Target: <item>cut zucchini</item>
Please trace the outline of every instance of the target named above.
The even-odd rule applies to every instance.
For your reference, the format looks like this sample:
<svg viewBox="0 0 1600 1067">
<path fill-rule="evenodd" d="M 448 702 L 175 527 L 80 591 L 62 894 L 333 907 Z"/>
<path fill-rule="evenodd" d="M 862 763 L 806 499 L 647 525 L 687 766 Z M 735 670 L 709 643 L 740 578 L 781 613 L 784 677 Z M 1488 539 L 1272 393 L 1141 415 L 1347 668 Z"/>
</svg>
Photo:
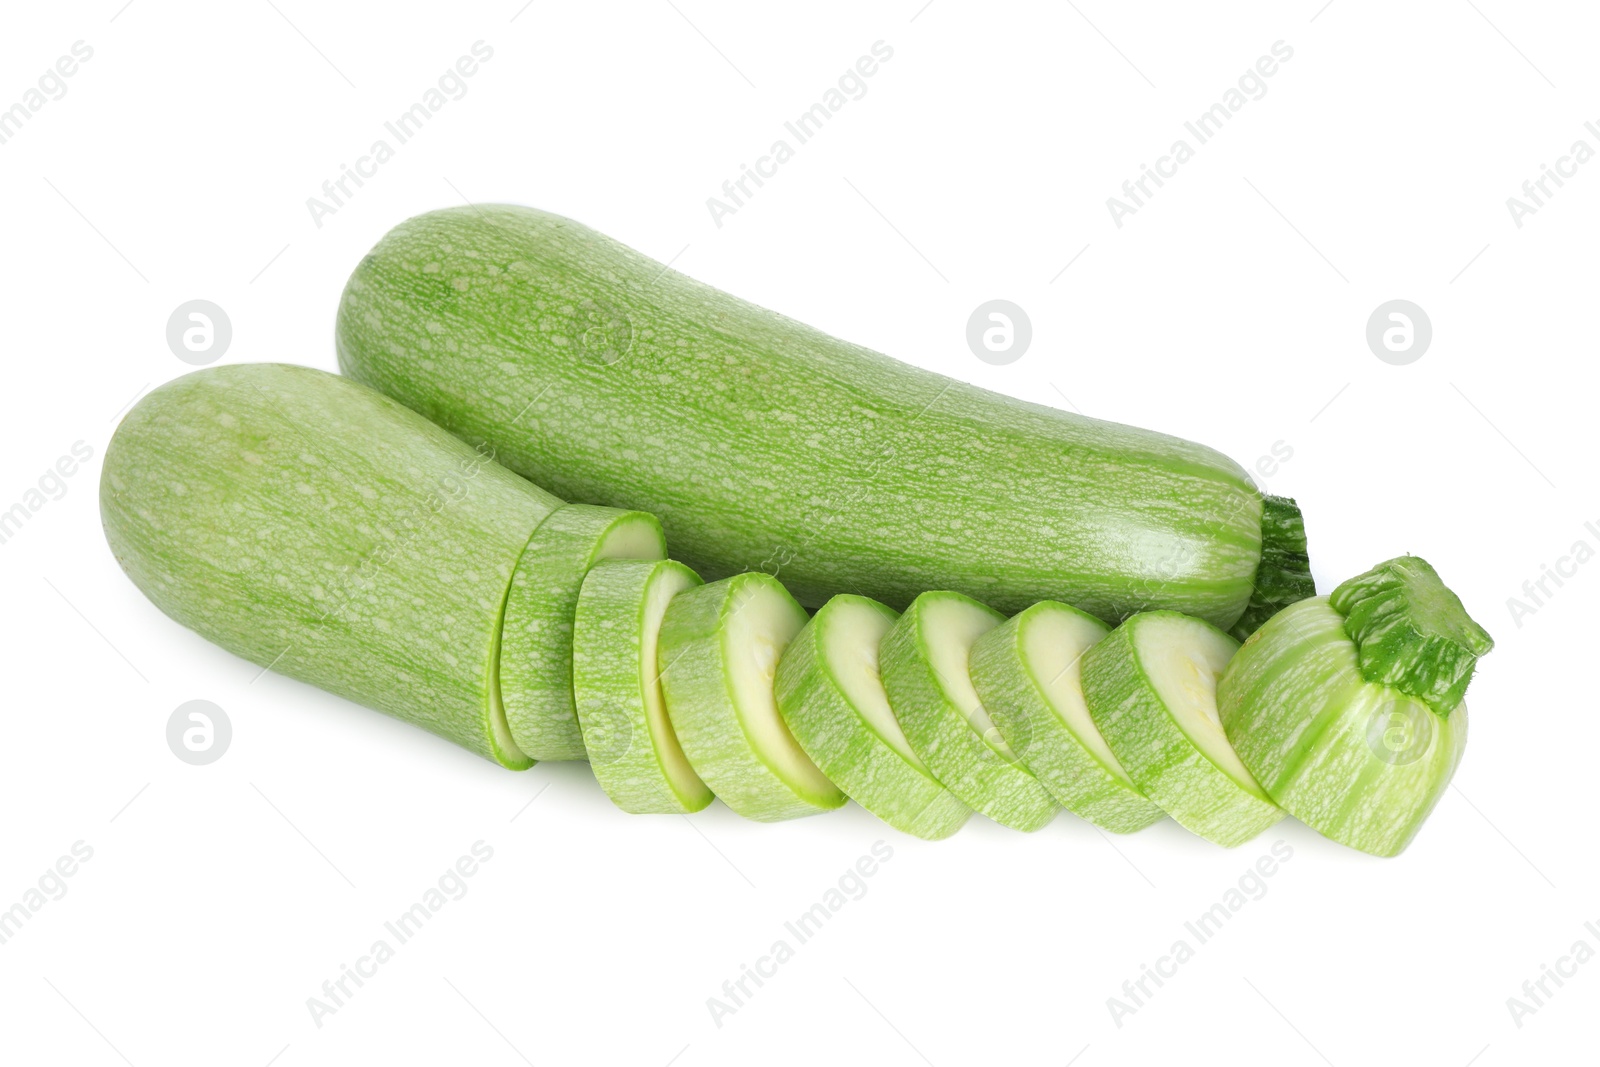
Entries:
<svg viewBox="0 0 1600 1067">
<path fill-rule="evenodd" d="M 1242 647 L 1224 675 L 1217 694 L 1221 719 L 1243 762 L 1283 808 L 1328 838 L 1374 855 L 1393 856 L 1405 849 L 1443 794 L 1465 749 L 1468 721 L 1463 697 L 1478 658 L 1494 644 L 1424 560 L 1401 556 L 1339 586 L 1331 596 L 1301 601 L 1275 615 Z"/>
<path fill-rule="evenodd" d="M 684 755 L 665 709 L 657 666 L 658 636 L 663 616 L 674 596 L 701 584 L 695 572 L 674 561 L 601 560 L 590 569 L 581 586 L 573 629 L 573 680 L 577 712 L 588 757 L 597 780 L 618 808 L 633 813 L 687 813 L 705 808 L 714 797 Z"/>
<path fill-rule="evenodd" d="M 969 664 L 973 685 L 999 731 L 1014 752 L 1060 804 L 1077 815 L 1111 832 L 1131 833 L 1165 818 L 1165 811 L 1140 793 L 1091 720 L 1081 689 L 1079 666 L 1082 655 L 1110 631 L 1103 622 L 1073 607 L 1053 601 L 1041 601 L 981 636 L 972 648 Z"/>
<path fill-rule="evenodd" d="M 947 789 L 967 805 L 1003 825 L 1029 833 L 1046 825 L 1060 809 L 1049 793 L 1022 764 L 995 727 L 973 687 L 968 668 L 969 651 L 976 640 L 1005 620 L 999 612 L 954 591 L 931 591 L 918 596 L 886 634 L 880 648 L 880 667 L 889 702 L 913 751 Z"/>
<path fill-rule="evenodd" d="M 168 382 L 141 399 L 121 422 L 107 449 L 100 487 L 101 516 L 111 550 L 132 581 L 167 615 L 244 659 L 409 721 L 512 769 L 532 765 L 506 727 L 498 669 L 504 605 L 517 560 L 535 529 L 563 502 L 496 464 L 489 450 L 471 448 L 400 405 L 350 380 L 310 368 L 277 364 L 234 364 L 207 368 Z"/>
<path fill-rule="evenodd" d="M 728 808 L 745 817 L 762 821 L 777 821 L 834 809 L 845 803 L 845 794 L 818 769 L 791 735 L 778 710 L 773 688 L 775 671 L 785 648 L 807 623 L 806 613 L 775 578 L 761 572 L 748 572 L 685 592 L 672 600 L 662 624 L 658 659 L 668 715 L 691 764 Z"/>
<path fill-rule="evenodd" d="M 1085 653 L 1081 664 L 1082 689 L 1093 721 L 1136 787 L 1191 832 L 1229 848 L 1253 839 L 1284 816 L 1242 763 L 1223 731 L 1216 704 L 1216 683 L 1239 645 L 1234 639 L 1202 620 L 1167 610 L 1134 615 Z"/>
<path fill-rule="evenodd" d="M 891 709 L 879 672 L 879 646 L 900 614 L 867 597 L 842 593 L 828 601 L 790 644 L 779 662 L 774 688 L 779 709 L 792 735 L 819 769 L 857 803 L 897 829 L 931 841 L 954 834 L 968 819 L 972 811 L 939 783 L 913 751 Z"/>
<path fill-rule="evenodd" d="M 649 513 L 571 503 L 557 510 L 539 527 L 523 552 L 512 579 L 501 640 L 500 676 L 507 721 L 518 748 L 536 760 L 578 760 L 586 755 L 574 704 L 572 677 L 572 629 L 577 602 L 585 574 L 597 560 L 609 558 L 660 560 L 666 557 L 665 541 L 659 521 Z"/>
</svg>

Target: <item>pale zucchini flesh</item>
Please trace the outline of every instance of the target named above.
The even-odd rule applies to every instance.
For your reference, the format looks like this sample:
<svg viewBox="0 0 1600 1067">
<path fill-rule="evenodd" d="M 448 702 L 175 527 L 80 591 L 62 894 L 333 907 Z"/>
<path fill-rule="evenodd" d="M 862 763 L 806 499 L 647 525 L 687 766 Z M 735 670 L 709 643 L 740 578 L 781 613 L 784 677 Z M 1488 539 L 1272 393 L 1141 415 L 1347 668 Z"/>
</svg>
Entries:
<svg viewBox="0 0 1600 1067">
<path fill-rule="evenodd" d="M 774 821 L 813 814 L 842 806 L 846 796 L 819 770 L 792 736 L 779 711 L 773 689 L 779 660 L 790 642 L 807 623 L 806 613 L 774 577 L 753 571 L 691 590 L 675 598 L 663 620 L 658 658 L 667 711 L 689 761 L 714 792 L 731 810 L 750 819 Z"/>
<path fill-rule="evenodd" d="M 508 597 L 501 640 L 500 677 L 508 727 L 519 748 L 535 760 L 577 760 L 586 756 L 574 702 L 572 678 L 572 627 L 580 590 L 588 569 L 599 559 L 618 558 L 657 560 L 666 558 L 666 547 L 659 521 L 649 514 L 581 504 L 567 504 L 548 517 L 530 539 L 515 569 Z"/>
<path fill-rule="evenodd" d="M 1122 834 L 1140 830 L 1165 817 L 1166 812 L 1139 792 L 1093 723 L 1082 693 L 1079 668 L 1082 655 L 1109 632 L 1104 622 L 1059 602 L 1044 601 L 1032 606 L 981 636 L 972 648 L 969 665 L 974 688 L 1010 748 L 1063 807 L 1102 828 Z"/>
<path fill-rule="evenodd" d="M 777 567 L 801 603 L 816 608 L 839 591 L 866 594 L 899 609 L 928 589 L 954 589 L 1013 613 L 1044 597 L 1071 603 L 1109 621 L 1155 606 L 1182 610 L 1230 627 L 1243 615 L 1257 587 L 1285 596 L 1263 544 L 1293 523 L 1263 526 L 1264 499 L 1239 465 L 1208 447 L 999 395 L 898 362 L 708 287 L 571 220 L 527 207 L 475 205 L 430 212 L 396 226 L 360 262 L 343 293 L 335 336 L 342 371 L 394 397 L 472 443 L 493 441 L 507 466 L 568 499 L 649 511 L 661 517 L 674 552 L 709 578 Z"/>
<path fill-rule="evenodd" d="M 899 616 L 891 608 L 865 597 L 841 593 L 821 608 L 788 646 L 779 663 L 774 689 L 780 711 L 792 735 L 820 770 L 849 797 L 896 829 L 931 841 L 953 835 L 968 819 L 972 811 L 939 783 L 913 751 L 891 709 L 879 672 L 879 644 Z"/>
<path fill-rule="evenodd" d="M 933 591 L 918 596 L 885 636 L 880 647 L 880 670 L 889 702 L 910 746 L 935 777 L 964 804 L 1005 826 L 1028 832 L 1044 827 L 1060 809 L 1052 797 L 1012 752 L 980 701 L 969 674 L 968 659 L 972 645 L 1005 618 L 991 608 L 955 591 Z"/>
<path fill-rule="evenodd" d="M 1238 646 L 1233 638 L 1201 620 L 1164 610 L 1131 617 L 1085 653 L 1081 662 L 1082 689 L 1093 721 L 1136 787 L 1191 832 L 1228 848 L 1243 844 L 1280 820 L 1284 814 L 1247 770 L 1227 740 L 1216 706 L 1216 683 Z"/>
<path fill-rule="evenodd" d="M 180 377 L 147 394 L 124 418 L 106 452 L 99 496 L 107 540 L 129 578 L 167 615 L 244 659 L 419 725 L 507 767 L 524 768 L 533 762 L 516 745 L 503 716 L 497 663 L 504 606 L 514 567 L 531 534 L 562 502 L 392 400 L 345 378 L 300 366 L 257 364 L 212 367 Z"/>
<path fill-rule="evenodd" d="M 673 598 L 701 584 L 694 572 L 676 561 L 598 560 L 584 578 L 576 611 L 573 635 L 573 683 L 578 715 L 591 768 L 604 791 L 619 808 L 630 813 L 687 813 L 705 808 L 714 797 L 685 756 L 665 708 L 657 663 L 660 626 Z"/>
</svg>

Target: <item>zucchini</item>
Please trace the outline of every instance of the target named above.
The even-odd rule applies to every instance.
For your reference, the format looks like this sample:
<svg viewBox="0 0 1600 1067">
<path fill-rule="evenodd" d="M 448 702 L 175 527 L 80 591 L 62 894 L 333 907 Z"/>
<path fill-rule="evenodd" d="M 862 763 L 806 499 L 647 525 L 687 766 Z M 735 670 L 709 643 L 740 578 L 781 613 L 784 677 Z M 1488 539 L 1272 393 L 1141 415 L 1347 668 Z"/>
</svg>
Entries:
<svg viewBox="0 0 1600 1067">
<path fill-rule="evenodd" d="M 1395 856 L 1409 844 L 1448 785 L 1465 748 L 1468 720 L 1464 697 L 1478 658 L 1492 649 L 1494 643 L 1423 559 L 1409 556 L 1393 559 L 1337 587 L 1331 596 L 1300 601 L 1276 615 L 1242 646 L 1218 684 L 1218 712 L 1240 758 L 1281 807 L 1328 838 L 1378 856 Z"/>
<path fill-rule="evenodd" d="M 1060 809 L 1048 792 L 1020 762 L 992 722 L 973 687 L 968 668 L 969 651 L 976 640 L 1005 619 L 989 607 L 953 591 L 932 591 L 918 596 L 883 638 L 879 654 L 883 683 L 892 708 L 914 752 L 946 787 L 967 805 L 1003 825 L 1029 833 L 1045 826 Z"/>
<path fill-rule="evenodd" d="M 1139 792 L 1092 721 L 1081 688 L 1079 667 L 1082 655 L 1108 633 L 1107 627 L 1096 618 L 1067 605 L 1044 600 L 982 635 L 972 647 L 969 664 L 972 681 L 980 700 L 1011 749 L 1063 807 L 1102 828 L 1119 833 L 1136 832 L 1165 817 L 1165 812 Z"/>
<path fill-rule="evenodd" d="M 1278 597 L 1310 594 L 1309 575 L 1276 573 L 1283 555 L 1272 542 L 1295 522 L 1263 523 L 1263 498 L 1239 465 L 1208 447 L 999 395 L 897 362 L 700 284 L 572 220 L 528 208 L 477 205 L 430 212 L 397 225 L 361 260 L 343 293 L 335 334 L 343 372 L 397 399 L 472 444 L 494 441 L 500 461 L 567 499 L 659 514 L 675 553 L 710 579 L 754 569 L 781 575 L 802 604 L 815 609 L 839 591 L 868 595 L 899 609 L 928 588 L 956 590 L 1013 613 L 1044 597 L 1069 602 L 1110 622 L 1149 608 L 1175 608 L 1228 628 L 1242 618 L 1258 587 Z M 1283 500 L 1278 513 L 1295 518 L 1294 502 Z"/>
<path fill-rule="evenodd" d="M 595 561 L 605 558 L 665 559 L 667 550 L 659 521 L 650 514 L 570 503 L 554 512 L 534 533 L 516 566 L 506 606 L 500 658 L 500 674 L 507 721 L 517 746 L 535 760 L 575 760 L 586 756 L 574 702 L 572 679 L 572 632 L 575 609 L 584 577 Z"/>
<path fill-rule="evenodd" d="M 108 542 L 125 572 L 156 606 L 175 620 L 238 656 L 418 725 L 510 768 L 531 766 L 506 726 L 498 676 L 499 639 L 508 585 L 529 536 L 562 502 L 492 462 L 490 450 L 472 448 L 388 398 L 345 378 L 303 367 L 259 364 L 212 367 L 170 381 L 141 399 L 120 424 L 106 452 L 100 488 L 101 513 Z"/>
<path fill-rule="evenodd" d="M 897 829 L 931 841 L 954 834 L 968 819 L 972 811 L 939 783 L 913 751 L 891 709 L 879 672 L 879 646 L 899 614 L 881 603 L 858 595 L 842 594 L 827 601 L 783 652 L 773 686 L 780 711 L 792 735 L 820 770 L 858 804 Z"/>
<path fill-rule="evenodd" d="M 776 821 L 831 810 L 845 803 L 845 795 L 819 770 L 793 738 L 778 711 L 773 686 L 778 661 L 791 640 L 807 623 L 806 613 L 775 578 L 754 571 L 679 593 L 666 609 L 657 656 L 668 716 L 690 763 L 728 808 L 750 819 Z"/>
<path fill-rule="evenodd" d="M 1234 639 L 1204 621 L 1174 612 L 1151 612 L 1133 616 L 1085 653 L 1081 664 L 1082 689 L 1093 721 L 1138 790 L 1193 833 L 1229 848 L 1251 840 L 1284 816 L 1234 752 L 1220 722 L 1215 693 L 1217 682 L 1239 645 Z"/>
<path fill-rule="evenodd" d="M 658 638 L 663 617 L 672 598 L 701 584 L 694 572 L 676 561 L 615 560 L 598 561 L 583 579 L 573 627 L 573 686 L 583 740 L 595 778 L 619 809 L 632 813 L 687 813 L 705 808 L 714 797 L 685 757 L 665 709 L 657 664 Z"/>
</svg>

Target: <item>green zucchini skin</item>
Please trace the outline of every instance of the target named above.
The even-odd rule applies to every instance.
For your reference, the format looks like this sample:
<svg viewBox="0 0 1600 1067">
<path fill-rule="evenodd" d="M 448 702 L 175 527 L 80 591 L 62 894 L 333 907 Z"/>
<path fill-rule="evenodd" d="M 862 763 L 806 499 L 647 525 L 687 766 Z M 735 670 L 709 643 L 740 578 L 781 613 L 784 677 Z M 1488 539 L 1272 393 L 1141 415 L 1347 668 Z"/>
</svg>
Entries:
<svg viewBox="0 0 1600 1067">
<path fill-rule="evenodd" d="M 672 599 L 662 623 L 658 651 L 660 682 L 671 724 L 690 764 L 720 800 L 736 813 L 752 820 L 774 822 L 830 811 L 844 805 L 847 796 L 811 762 L 783 722 L 773 695 L 769 708 L 748 708 L 754 715 L 768 710 L 771 718 L 760 724 L 741 717 L 734 674 L 751 664 L 738 661 L 736 635 L 755 597 L 765 595 L 782 608 L 790 634 L 801 631 L 807 614 L 776 579 L 758 572 L 749 572 L 684 591 Z M 774 673 L 788 642 L 770 651 Z M 784 773 L 783 758 L 791 760 L 791 773 Z M 769 731 L 762 744 L 761 725 Z M 795 763 L 805 770 L 794 773 Z"/>
<path fill-rule="evenodd" d="M 665 710 L 656 655 L 660 622 L 670 599 L 701 584 L 698 575 L 677 561 L 599 560 L 584 577 L 575 614 L 573 637 L 573 681 L 577 709 L 591 768 L 604 791 L 621 810 L 635 814 L 687 814 L 709 806 L 714 794 L 689 764 Z"/>
<path fill-rule="evenodd" d="M 815 609 L 839 591 L 867 595 L 900 609 L 927 588 L 960 591 L 1010 613 L 1045 598 L 1065 601 L 1112 622 L 1140 610 L 1171 607 L 1228 628 L 1245 612 L 1262 557 L 1262 498 L 1240 466 L 1208 447 L 999 395 L 897 362 L 706 286 L 571 220 L 529 208 L 482 205 L 433 211 L 394 227 L 360 263 L 342 296 L 336 334 L 340 368 L 472 443 L 494 441 L 501 462 L 568 500 L 650 511 L 661 518 L 674 553 L 711 580 L 749 569 L 779 574 L 800 602 Z"/>
<path fill-rule="evenodd" d="M 1468 730 L 1467 708 L 1457 695 L 1449 714 L 1440 714 L 1424 697 L 1364 678 L 1357 642 L 1347 634 L 1347 618 L 1331 605 L 1327 596 L 1298 602 L 1278 613 L 1240 647 L 1218 685 L 1218 708 L 1225 731 L 1240 759 L 1280 807 L 1330 839 L 1377 856 L 1396 856 L 1407 847 L 1444 793 L 1463 754 Z"/>
<path fill-rule="evenodd" d="M 524 768 L 533 762 L 512 741 L 500 706 L 498 656 L 504 603 L 514 567 L 532 533 L 562 502 L 493 462 L 489 449 L 475 450 L 392 400 L 344 377 L 279 363 L 209 367 L 169 382 L 144 397 L 121 422 L 106 452 L 100 488 L 101 517 L 111 550 L 136 586 L 168 616 L 245 659 L 414 723 L 507 767 Z"/>
<path fill-rule="evenodd" d="M 1165 818 L 1167 812 L 1138 792 L 1112 756 L 1110 765 L 1090 750 L 1068 725 L 1049 695 L 1056 678 L 1039 677 L 1026 652 L 1030 626 L 1046 623 L 1050 613 L 1064 614 L 1076 620 L 1085 644 L 1091 646 L 1109 632 L 1102 622 L 1070 606 L 1048 601 L 1034 605 L 991 630 L 975 642 L 968 662 L 973 684 L 1001 734 L 1018 757 L 1063 807 L 1089 822 L 1115 833 L 1133 833 Z M 1077 661 L 1061 672 L 1065 681 L 1081 691 Z"/>
<path fill-rule="evenodd" d="M 882 680 L 892 708 L 913 751 L 943 785 L 963 803 L 1001 825 L 1024 832 L 1037 831 L 1049 823 L 1060 809 L 1053 797 L 1013 754 L 1002 752 L 979 731 L 987 711 L 959 704 L 950 691 L 951 680 L 934 660 L 932 627 L 926 623 L 929 606 L 943 599 L 959 599 L 992 616 L 995 625 L 1004 617 L 987 606 L 952 591 L 932 591 L 919 595 L 884 636 L 879 653 Z M 947 664 L 948 669 L 966 671 L 967 663 Z"/>
<path fill-rule="evenodd" d="M 1285 816 L 1263 787 L 1252 790 L 1237 782 L 1197 747 L 1174 721 L 1142 662 L 1135 633 L 1148 620 L 1168 613 L 1145 613 L 1129 619 L 1084 653 L 1080 669 L 1085 698 L 1095 724 L 1140 792 L 1166 810 L 1178 823 L 1197 835 L 1230 849 L 1255 838 Z"/>
<path fill-rule="evenodd" d="M 500 674 L 507 723 L 518 747 L 535 760 L 584 760 L 585 748 L 575 705 L 572 675 L 574 617 L 584 576 L 598 559 L 619 556 L 655 560 L 666 559 L 666 546 L 659 522 L 649 514 L 572 503 L 556 510 L 532 535 L 516 567 L 508 596 L 501 639 Z M 619 535 L 630 544 L 608 549 L 607 539 Z"/>
<path fill-rule="evenodd" d="M 926 840 L 939 840 L 954 834 L 969 818 L 972 811 L 923 768 L 910 761 L 881 735 L 854 704 L 825 648 L 828 631 L 842 611 L 854 609 L 877 612 L 890 627 L 900 614 L 871 599 L 842 593 L 820 609 L 785 650 L 776 673 L 774 691 L 783 717 L 794 737 L 822 772 L 858 804 L 898 830 Z"/>
</svg>

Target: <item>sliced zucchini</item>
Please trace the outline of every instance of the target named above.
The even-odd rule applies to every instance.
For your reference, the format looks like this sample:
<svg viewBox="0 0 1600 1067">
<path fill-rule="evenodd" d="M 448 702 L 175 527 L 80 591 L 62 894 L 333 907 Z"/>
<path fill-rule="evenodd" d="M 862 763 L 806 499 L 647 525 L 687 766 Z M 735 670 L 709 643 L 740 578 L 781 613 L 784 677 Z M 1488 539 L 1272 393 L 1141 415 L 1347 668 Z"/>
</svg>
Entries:
<svg viewBox="0 0 1600 1067">
<path fill-rule="evenodd" d="M 1110 631 L 1103 622 L 1073 607 L 1053 601 L 1041 601 L 980 637 L 971 650 L 969 666 L 974 688 L 1002 736 L 1023 763 L 1063 807 L 1098 826 L 1116 833 L 1136 832 L 1165 817 L 1165 811 L 1139 792 L 1092 721 L 1081 690 L 1079 666 L 1082 655 Z"/>
<path fill-rule="evenodd" d="M 1159 611 L 1134 615 L 1084 654 L 1081 665 L 1083 693 L 1094 723 L 1137 788 L 1191 832 L 1228 848 L 1243 844 L 1280 820 L 1284 814 L 1247 770 L 1225 736 L 1216 704 L 1216 683 L 1239 645 L 1233 638 L 1204 621 L 1175 612 Z"/>
<path fill-rule="evenodd" d="M 931 841 L 954 834 L 968 819 L 972 811 L 939 782 L 913 751 L 891 709 L 879 672 L 879 646 L 899 614 L 881 603 L 863 596 L 842 594 L 829 599 L 789 645 L 780 660 L 774 686 L 778 707 L 792 735 L 819 769 L 857 803 L 897 829 Z"/>
<path fill-rule="evenodd" d="M 500 677 L 506 715 L 513 738 L 524 753 L 538 760 L 574 760 L 586 757 L 582 734 L 575 710 L 572 677 L 572 633 L 575 610 L 586 573 L 597 560 L 609 558 L 660 560 L 666 557 L 666 544 L 659 521 L 649 513 L 570 503 L 557 510 L 538 528 L 522 553 L 513 576 L 501 639 Z"/>
<path fill-rule="evenodd" d="M 674 597 L 701 584 L 695 572 L 675 561 L 600 560 L 590 570 L 582 583 L 573 628 L 573 685 L 584 744 L 596 779 L 618 808 L 635 813 L 686 813 L 706 808 L 714 796 L 685 757 L 665 710 L 657 667 L 658 636 L 663 616 Z"/>
<path fill-rule="evenodd" d="M 739 815 L 762 821 L 777 821 L 834 809 L 845 803 L 845 794 L 821 772 L 791 735 L 779 712 L 773 690 L 774 677 L 782 652 L 808 621 L 805 612 L 776 579 L 761 572 L 749 572 L 686 591 L 673 600 L 662 623 L 658 659 L 667 712 L 689 761 L 721 800 Z"/>
<path fill-rule="evenodd" d="M 973 642 L 1005 620 L 1000 613 L 960 593 L 934 590 L 918 596 L 883 638 L 879 655 L 883 683 L 895 715 L 913 751 L 945 787 L 969 807 L 1008 827 L 1027 832 L 1045 826 L 1060 809 L 1049 793 L 1023 765 L 995 727 L 974 688 L 967 667 Z"/>
</svg>

